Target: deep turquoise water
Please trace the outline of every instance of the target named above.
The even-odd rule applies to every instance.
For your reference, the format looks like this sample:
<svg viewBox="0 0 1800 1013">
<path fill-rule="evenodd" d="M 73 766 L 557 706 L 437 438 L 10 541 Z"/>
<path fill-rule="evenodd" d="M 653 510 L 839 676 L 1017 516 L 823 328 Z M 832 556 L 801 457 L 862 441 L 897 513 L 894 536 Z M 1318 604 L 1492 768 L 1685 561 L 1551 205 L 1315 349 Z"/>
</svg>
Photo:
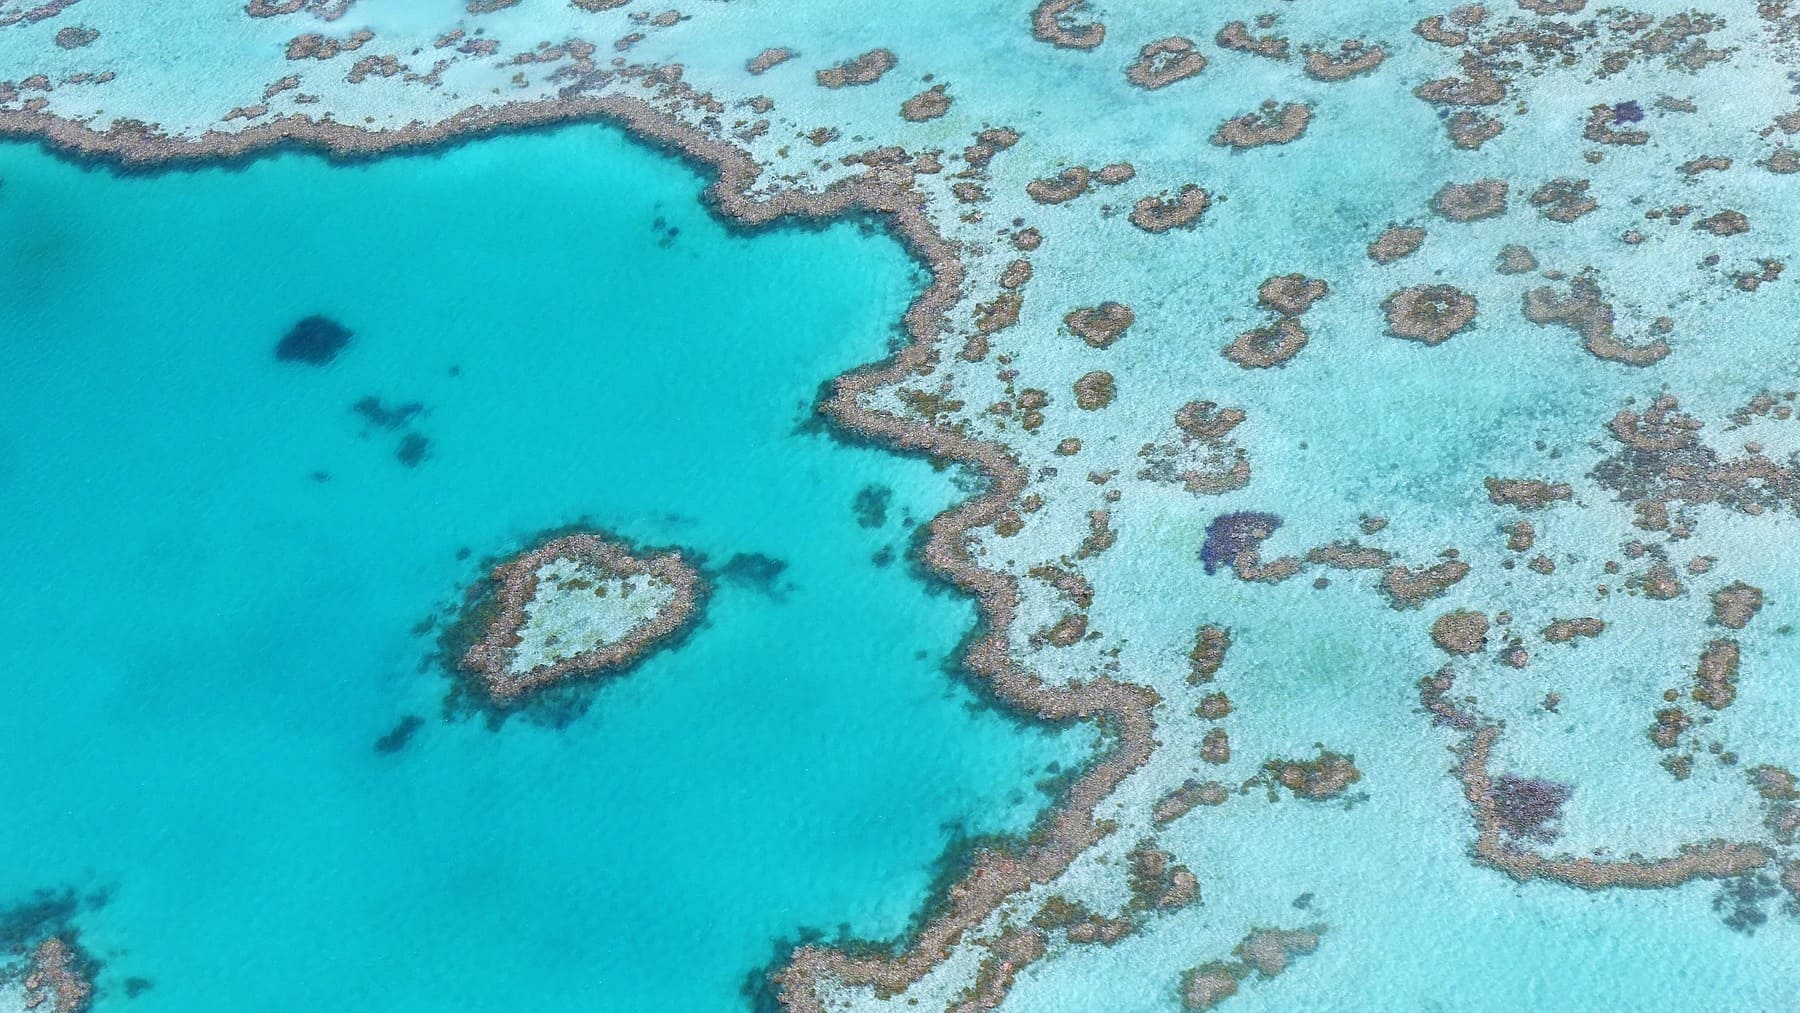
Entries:
<svg viewBox="0 0 1800 1013">
<path fill-rule="evenodd" d="M 236 168 L 129 178 L 72 166 L 25 146 L 0 146 L 0 516 L 7 518 L 0 550 L 0 749 L 9 803 L 0 831 L 0 906 L 46 888 L 110 895 L 76 919 L 84 944 L 103 960 L 101 1011 L 300 1009 L 718 1009 L 740 1004 L 744 979 L 805 927 L 880 937 L 903 930 L 953 834 L 1021 829 L 1045 800 L 1033 782 L 1083 754 L 1086 734 L 1028 731 L 987 709 L 945 669 L 975 615 L 966 599 L 929 588 L 904 560 L 911 527 L 958 498 L 957 476 L 873 449 L 847 446 L 807 423 L 820 382 L 882 353 L 920 280 L 896 243 L 851 225 L 733 236 L 696 202 L 703 180 L 607 129 L 589 126 L 351 168 L 291 154 Z M 485 558 L 513 551 L 537 532 L 584 518 L 639 541 L 691 547 L 717 563 L 756 552 L 787 564 L 773 588 L 721 579 L 693 636 L 595 693 L 590 710 L 565 728 L 442 720 L 432 634 L 415 627 L 454 604 Z M 272 346 L 298 318 L 325 313 L 356 332 L 349 349 L 325 369 L 275 361 Z M 403 432 L 368 425 L 350 406 L 364 397 L 425 406 Z M 404 750 L 382 756 L 372 744 L 408 713 L 427 720 Z M 868 486 L 892 490 L 883 524 L 865 527 L 852 506 Z M 416 468 L 395 458 L 406 430 L 430 440 Z M 155 984 L 127 1001 L 127 978 Z"/>
</svg>

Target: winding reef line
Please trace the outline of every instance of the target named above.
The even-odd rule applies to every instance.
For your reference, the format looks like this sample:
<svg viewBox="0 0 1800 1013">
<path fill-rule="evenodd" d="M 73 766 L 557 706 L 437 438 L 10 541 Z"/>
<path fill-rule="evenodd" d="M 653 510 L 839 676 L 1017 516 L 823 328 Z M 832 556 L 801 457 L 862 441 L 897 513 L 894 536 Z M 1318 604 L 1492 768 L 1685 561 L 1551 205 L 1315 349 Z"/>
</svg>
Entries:
<svg viewBox="0 0 1800 1013">
<path fill-rule="evenodd" d="M 818 988 L 831 982 L 891 994 L 903 991 L 947 958 L 952 947 L 1012 895 L 1053 879 L 1105 834 L 1093 816 L 1098 803 L 1148 760 L 1157 745 L 1152 711 L 1161 698 L 1150 688 L 1104 677 L 1065 686 L 1048 685 L 1013 659 L 1007 638 L 1020 600 L 1016 577 L 978 564 L 964 542 L 969 530 L 991 524 L 1021 496 L 1028 473 L 1004 445 L 977 439 L 951 428 L 869 409 L 857 402 L 862 394 L 935 369 L 948 310 L 963 298 L 966 270 L 958 247 L 932 224 L 923 193 L 872 170 L 816 192 L 752 193 L 764 169 L 750 153 L 634 96 L 585 94 L 594 81 L 581 81 L 551 99 L 472 107 L 436 123 L 377 131 L 325 119 L 291 115 L 233 132 L 209 130 L 195 138 L 168 134 L 151 124 L 125 120 L 104 131 L 41 111 L 0 112 L 0 137 L 38 141 L 60 154 L 133 172 L 237 162 L 290 148 L 318 151 L 335 160 L 356 160 L 441 148 L 488 135 L 590 121 L 607 122 L 717 175 L 703 199 L 722 218 L 749 227 L 793 218 L 819 222 L 860 214 L 874 214 L 932 274 L 932 283 L 903 314 L 910 342 L 890 358 L 840 376 L 821 411 L 845 429 L 902 451 L 967 465 L 985 476 L 988 489 L 931 519 L 921 553 L 923 563 L 977 599 L 984 633 L 966 652 L 962 663 L 1010 706 L 1050 722 L 1080 719 L 1102 722 L 1116 734 L 1116 746 L 1043 814 L 1020 850 L 980 850 L 965 876 L 949 888 L 943 910 L 923 926 L 900 953 L 863 957 L 831 946 L 804 945 L 773 976 L 781 1006 L 796 1013 L 823 1013 Z M 661 84 L 660 97 L 692 102 L 696 95 L 674 68 L 639 69 L 647 83 Z"/>
</svg>

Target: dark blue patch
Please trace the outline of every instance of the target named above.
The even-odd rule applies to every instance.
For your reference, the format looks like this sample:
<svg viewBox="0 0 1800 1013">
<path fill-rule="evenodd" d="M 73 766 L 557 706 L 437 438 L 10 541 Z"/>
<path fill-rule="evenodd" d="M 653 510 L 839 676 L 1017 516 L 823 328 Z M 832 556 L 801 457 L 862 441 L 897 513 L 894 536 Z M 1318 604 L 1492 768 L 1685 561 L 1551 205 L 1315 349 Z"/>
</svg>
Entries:
<svg viewBox="0 0 1800 1013">
<path fill-rule="evenodd" d="M 883 485 L 869 485 L 858 491 L 853 504 L 853 509 L 859 526 L 866 528 L 879 528 L 886 524 L 893 489 Z"/>
<path fill-rule="evenodd" d="M 299 362 L 317 366 L 327 365 L 349 343 L 352 332 L 339 323 L 321 315 L 313 315 L 300 320 L 277 344 L 275 352 L 278 361 Z"/>
<path fill-rule="evenodd" d="M 1728 928 L 1747 935 L 1751 934 L 1768 921 L 1767 905 L 1782 892 L 1773 876 L 1758 874 L 1733 877 L 1723 883 L 1713 901 L 1713 907 Z"/>
<path fill-rule="evenodd" d="M 389 755 L 403 750 L 412 737 L 425 724 L 424 719 L 416 715 L 406 715 L 389 731 L 376 740 L 373 750 L 378 754 Z"/>
<path fill-rule="evenodd" d="M 408 433 L 402 439 L 396 451 L 396 458 L 404 465 L 409 468 L 417 467 L 427 456 L 429 451 L 429 439 L 417 433 Z"/>
<path fill-rule="evenodd" d="M 1632 123 L 1638 122 L 1644 119 L 1645 114 L 1640 104 L 1633 100 L 1615 104 L 1612 108 L 1612 119 L 1615 124 Z"/>
<path fill-rule="evenodd" d="M 1229 567 L 1243 551 L 1256 548 L 1284 523 L 1278 515 L 1259 512 L 1238 512 L 1219 515 L 1209 523 L 1200 555 L 1207 574 L 1213 574 L 1221 566 Z"/>
<path fill-rule="evenodd" d="M 781 589 L 778 581 L 788 565 L 782 560 L 759 553 L 740 553 L 732 556 L 719 570 L 720 576 L 735 583 L 750 587 L 772 596 L 779 596 Z"/>
<path fill-rule="evenodd" d="M 419 402 L 405 402 L 390 407 L 374 396 L 365 396 L 354 403 L 351 409 L 372 425 L 388 429 L 398 429 L 406 425 L 423 410 L 424 406 Z"/>
</svg>

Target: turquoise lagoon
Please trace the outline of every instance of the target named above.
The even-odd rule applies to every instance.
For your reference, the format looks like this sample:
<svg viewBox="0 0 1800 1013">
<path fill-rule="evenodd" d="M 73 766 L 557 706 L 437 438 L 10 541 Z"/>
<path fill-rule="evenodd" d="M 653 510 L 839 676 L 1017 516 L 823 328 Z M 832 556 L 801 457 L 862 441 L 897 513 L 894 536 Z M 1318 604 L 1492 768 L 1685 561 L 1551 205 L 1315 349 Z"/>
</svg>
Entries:
<svg viewBox="0 0 1800 1013">
<path fill-rule="evenodd" d="M 812 422 L 820 382 L 882 354 L 921 279 L 897 243 L 857 224 L 734 235 L 696 202 L 704 180 L 604 127 L 579 127 L 353 167 L 289 153 L 237 167 L 136 177 L 72 165 L 25 145 L 0 146 L 0 515 L 5 516 L 0 743 L 9 803 L 0 832 L 0 901 L 17 903 L 44 889 L 105 896 L 75 918 L 85 946 L 104 962 L 99 1010 L 722 1008 L 745 1006 L 744 982 L 806 928 L 881 939 L 904 931 L 957 835 L 1022 830 L 1047 800 L 1037 783 L 1088 754 L 1091 733 L 1031 730 L 987 708 L 947 669 L 976 618 L 971 602 L 925 583 L 905 560 L 915 525 L 967 493 L 968 477 L 834 438 Z M 717 587 L 693 636 L 594 692 L 589 710 L 566 725 L 442 718 L 449 681 L 431 662 L 436 629 L 488 560 L 550 528 L 585 520 L 647 544 L 677 544 L 706 554 Z M 356 335 L 329 367 L 276 362 L 272 346 L 302 316 L 326 313 Z M 364 397 L 424 407 L 394 430 L 352 411 Z M 786 564 L 771 582 L 719 574 L 741 552 Z M 383 754 L 373 744 L 408 714 L 425 720 L 403 749 Z M 416 467 L 396 457 L 408 433 L 430 441 Z"/>
</svg>

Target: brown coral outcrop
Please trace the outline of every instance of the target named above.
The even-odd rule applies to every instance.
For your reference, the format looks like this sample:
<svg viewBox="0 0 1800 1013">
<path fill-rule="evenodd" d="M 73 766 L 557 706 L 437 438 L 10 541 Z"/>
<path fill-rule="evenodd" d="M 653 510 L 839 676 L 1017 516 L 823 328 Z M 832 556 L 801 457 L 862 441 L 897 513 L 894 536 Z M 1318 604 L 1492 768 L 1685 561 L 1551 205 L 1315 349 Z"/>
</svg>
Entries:
<svg viewBox="0 0 1800 1013">
<path fill-rule="evenodd" d="M 1153 805 L 1152 816 L 1154 822 L 1161 824 L 1173 821 L 1200 805 L 1214 806 L 1222 804 L 1230 798 L 1230 791 L 1226 786 L 1216 781 L 1204 781 L 1190 779 L 1180 786 L 1162 797 Z"/>
<path fill-rule="evenodd" d="M 1391 223 L 1367 248 L 1369 258 L 1379 264 L 1385 265 L 1411 255 L 1421 247 L 1427 237 L 1426 229 Z"/>
<path fill-rule="evenodd" d="M 1711 596 L 1712 610 L 1712 621 L 1729 629 L 1738 630 L 1745 628 L 1761 608 L 1763 603 L 1763 592 L 1758 588 L 1740 581 L 1719 590 Z"/>
<path fill-rule="evenodd" d="M 1446 130 L 1454 146 L 1462 150 L 1477 150 L 1488 141 L 1504 132 L 1504 124 L 1499 120 L 1471 109 L 1459 109 L 1445 121 Z"/>
<path fill-rule="evenodd" d="M 1211 143 L 1218 146 L 1228 146 L 1236 150 L 1246 150 L 1268 145 L 1282 145 L 1292 142 L 1304 134 L 1311 120 L 1311 110 L 1307 105 L 1300 103 L 1279 104 L 1273 100 L 1265 100 L 1258 110 L 1227 120 L 1219 126 L 1210 139 Z"/>
<path fill-rule="evenodd" d="M 1071 311 L 1063 317 L 1064 326 L 1091 347 L 1105 348 L 1110 346 L 1126 333 L 1136 319 L 1131 308 L 1119 302 L 1105 301 L 1096 306 L 1079 308 Z"/>
<path fill-rule="evenodd" d="M 1255 328 L 1242 333 L 1222 350 L 1223 356 L 1243 368 L 1267 368 L 1283 365 L 1300 352 L 1309 341 L 1309 334 L 1297 318 L 1283 317 L 1270 326 Z"/>
<path fill-rule="evenodd" d="M 1464 184 L 1450 183 L 1442 187 L 1432 199 L 1430 205 L 1434 213 L 1448 220 L 1461 223 L 1471 222 L 1500 215 L 1506 211 L 1509 187 L 1506 181 L 1494 178 L 1485 178 Z"/>
<path fill-rule="evenodd" d="M 1320 944 L 1321 925 L 1302 929 L 1257 929 L 1248 934 L 1233 950 L 1234 960 L 1216 960 L 1191 968 L 1183 973 L 1179 995 L 1182 1009 L 1188 1013 L 1210 1010 L 1237 993 L 1240 984 L 1253 976 L 1265 979 L 1274 977 L 1284 972 L 1294 957 L 1313 953 Z"/>
<path fill-rule="evenodd" d="M 1703 650 L 1695 672 L 1695 683 L 1691 694 L 1693 699 L 1714 710 L 1721 710 L 1733 703 L 1736 693 L 1735 685 L 1741 649 L 1735 640 L 1722 639 L 1713 641 Z"/>
<path fill-rule="evenodd" d="M 1189 655 L 1189 673 L 1186 681 L 1191 685 L 1198 685 L 1212 680 L 1222 665 L 1228 653 L 1231 643 L 1229 632 L 1225 628 L 1207 624 L 1200 627 L 1196 635 L 1195 644 Z"/>
<path fill-rule="evenodd" d="M 1331 82 L 1343 81 L 1372 72 L 1386 59 L 1385 51 L 1379 46 L 1367 47 L 1359 40 L 1347 40 L 1342 44 L 1338 53 L 1334 55 L 1321 50 L 1314 50 L 1307 53 L 1304 66 L 1305 74 L 1317 80 Z"/>
<path fill-rule="evenodd" d="M 1255 36 L 1244 21 L 1232 21 L 1223 26 L 1215 36 L 1216 44 L 1227 49 L 1282 61 L 1288 58 L 1289 40 L 1285 37 L 1275 35 Z"/>
<path fill-rule="evenodd" d="M 1362 776 L 1351 757 L 1323 749 L 1316 759 L 1303 761 L 1285 760 L 1270 760 L 1264 768 L 1275 781 L 1300 798 L 1317 801 L 1326 800 L 1338 797 Z"/>
<path fill-rule="evenodd" d="M 1176 411 L 1175 420 L 1177 427 L 1187 436 L 1215 446 L 1246 419 L 1247 415 L 1242 409 L 1231 407 L 1221 407 L 1212 401 L 1189 401 Z"/>
<path fill-rule="evenodd" d="M 816 72 L 815 79 L 820 86 L 830 89 L 873 84 L 897 65 L 898 59 L 891 51 L 884 48 L 878 48 L 865 52 L 859 56 Z"/>
<path fill-rule="evenodd" d="M 1749 219 L 1741 212 L 1728 209 L 1698 220 L 1694 223 L 1694 228 L 1711 233 L 1716 236 L 1725 237 L 1741 234 L 1750 231 Z"/>
<path fill-rule="evenodd" d="M 1156 90 L 1197 75 L 1208 66 L 1207 58 L 1197 51 L 1192 40 L 1181 36 L 1171 36 L 1148 43 L 1141 48 L 1139 55 L 1126 69 L 1127 79 L 1135 86 L 1148 90 Z"/>
<path fill-rule="evenodd" d="M 1199 750 L 1201 759 L 1205 762 L 1216 765 L 1222 765 L 1230 762 L 1231 752 L 1228 732 L 1222 728 L 1212 728 L 1203 735 Z"/>
<path fill-rule="evenodd" d="M 90 44 L 99 37 L 100 31 L 82 26 L 69 26 L 59 30 L 54 37 L 54 42 L 59 48 L 70 50 L 82 48 Z"/>
<path fill-rule="evenodd" d="M 1094 173 L 1094 179 L 1104 185 L 1113 186 L 1122 184 L 1136 177 L 1136 169 L 1130 162 L 1119 162 L 1106 164 Z"/>
<path fill-rule="evenodd" d="M 1129 880 L 1132 907 L 1141 910 L 1171 910 L 1184 907 L 1199 899 L 1199 886 L 1197 878 L 1187 867 L 1176 863 L 1169 853 L 1144 844 L 1133 850 L 1127 857 L 1129 864 Z"/>
<path fill-rule="evenodd" d="M 1522 311 L 1527 320 L 1540 325 L 1561 325 L 1576 331 L 1583 338 L 1587 350 L 1597 358 L 1634 366 L 1646 366 L 1659 361 L 1671 351 L 1668 342 L 1660 337 L 1639 345 L 1626 345 L 1615 336 L 1615 320 L 1612 306 L 1603 299 L 1597 284 L 1585 275 L 1570 280 L 1570 291 L 1566 296 L 1549 285 L 1533 289 L 1524 294 Z"/>
<path fill-rule="evenodd" d="M 1657 710 L 1654 716 L 1655 722 L 1649 730 L 1649 736 L 1654 745 L 1662 749 L 1672 749 L 1679 744 L 1680 737 L 1692 724 L 1692 720 L 1685 712 L 1678 708 L 1666 708 Z"/>
<path fill-rule="evenodd" d="M 1401 566 L 1392 567 L 1383 574 L 1382 590 L 1389 597 L 1391 606 L 1398 609 L 1416 608 L 1426 601 L 1437 597 L 1467 576 L 1471 569 L 1468 564 L 1459 560 L 1449 560 L 1417 571 Z"/>
<path fill-rule="evenodd" d="M 1076 380 L 1073 386 L 1078 408 L 1090 411 L 1104 408 L 1114 400 L 1117 392 L 1114 378 L 1110 373 L 1103 371 L 1091 371 Z"/>
<path fill-rule="evenodd" d="M 1503 478 L 1490 476 L 1483 479 L 1490 501 L 1496 505 L 1508 505 L 1523 510 L 1536 510 L 1572 498 L 1573 490 L 1569 484 L 1535 479 Z"/>
<path fill-rule="evenodd" d="M 1092 182 L 1092 172 L 1083 166 L 1071 166 L 1061 170 L 1055 177 L 1037 179 L 1026 185 L 1026 191 L 1029 197 L 1038 204 L 1053 205 L 1073 200 L 1087 192 Z"/>
<path fill-rule="evenodd" d="M 1786 769 L 1766 764 L 1754 768 L 1751 772 L 1752 782 L 1761 798 L 1771 801 L 1800 801 L 1800 778 Z"/>
<path fill-rule="evenodd" d="M 1179 188 L 1173 198 L 1166 198 L 1156 195 L 1146 196 L 1136 203 L 1129 217 L 1131 223 L 1144 231 L 1156 234 L 1190 226 L 1203 216 L 1211 204 L 1211 195 L 1196 184 L 1185 184 Z"/>
<path fill-rule="evenodd" d="M 1533 206 L 1538 207 L 1545 218 L 1560 223 L 1571 223 L 1598 208 L 1598 203 L 1589 195 L 1590 183 L 1584 179 L 1557 178 L 1550 181 L 1531 194 L 1529 201 Z"/>
<path fill-rule="evenodd" d="M 1419 341 L 1428 345 L 1440 344 L 1474 322 L 1478 307 L 1474 297 L 1451 285 L 1437 284 L 1414 286 L 1391 293 L 1381 305 L 1387 320 L 1387 332 L 1394 336 Z"/>
<path fill-rule="evenodd" d="M 1297 273 L 1269 277 L 1259 286 L 1258 299 L 1262 305 L 1278 313 L 1288 316 L 1296 316 L 1304 313 L 1317 301 L 1329 293 L 1329 285 L 1324 281 Z"/>
<path fill-rule="evenodd" d="M 1486 615 L 1478 611 L 1464 609 L 1445 613 L 1436 620 L 1431 629 L 1432 640 L 1440 649 L 1455 655 L 1468 655 L 1483 652 L 1487 646 L 1490 623 Z"/>
<path fill-rule="evenodd" d="M 902 103 L 901 114 L 904 119 L 913 122 L 924 122 L 943 116 L 951 106 L 952 100 L 946 93 L 947 85 L 937 84 L 923 92 L 909 98 Z"/>
<path fill-rule="evenodd" d="M 780 47 L 771 47 L 763 50 L 747 62 L 746 69 L 751 75 L 759 75 L 793 58 L 795 54 L 792 50 Z"/>
<path fill-rule="evenodd" d="M 1105 26 L 1097 22 L 1077 22 L 1070 16 L 1076 11 L 1086 6 L 1085 0 L 1042 0 L 1032 12 L 1031 19 L 1034 38 L 1061 48 L 1086 50 L 1098 47 L 1104 40 L 1106 32 Z"/>
<path fill-rule="evenodd" d="M 1503 246 L 1496 260 L 1496 272 L 1503 275 L 1514 275 L 1526 273 L 1537 269 L 1538 261 L 1528 248 L 1513 243 Z"/>
<path fill-rule="evenodd" d="M 1552 643 L 1567 643 L 1578 637 L 1593 638 L 1599 636 L 1607 626 L 1601 619 L 1590 617 L 1582 617 L 1573 619 L 1557 619 L 1548 624 L 1542 632 L 1543 639 Z"/>
<path fill-rule="evenodd" d="M 1420 85 L 1413 90 L 1416 96 L 1430 103 L 1451 106 L 1485 106 L 1497 104 L 1505 100 L 1507 93 L 1505 84 L 1473 53 L 1465 53 L 1461 61 L 1462 75 L 1435 79 Z"/>
<path fill-rule="evenodd" d="M 290 40 L 286 49 L 286 59 L 293 61 L 309 59 L 322 60 L 332 59 L 341 53 L 355 51 L 374 38 L 374 33 L 366 30 L 360 30 L 343 39 L 332 38 L 319 33 L 304 33 Z"/>
</svg>

